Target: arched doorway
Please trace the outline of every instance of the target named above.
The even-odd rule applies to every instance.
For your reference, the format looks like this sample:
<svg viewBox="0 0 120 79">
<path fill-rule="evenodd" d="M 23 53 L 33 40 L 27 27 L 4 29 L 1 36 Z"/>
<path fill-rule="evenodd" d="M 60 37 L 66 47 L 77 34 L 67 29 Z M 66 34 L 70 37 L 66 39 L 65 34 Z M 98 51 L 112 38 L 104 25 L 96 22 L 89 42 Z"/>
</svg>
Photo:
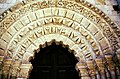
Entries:
<svg viewBox="0 0 120 79">
<path fill-rule="evenodd" d="M 35 54 L 35 57 L 32 61 L 31 59 L 32 66 L 33 64 L 33 68 L 30 74 L 30 75 L 29 79 L 79 79 L 79 75 L 75 68 L 75 66 L 78 61 L 73 54 L 74 53 L 70 53 L 68 50 L 68 48 L 63 48 L 62 45 L 57 45 L 54 43 L 52 43 L 52 45 L 46 47 L 41 49 L 39 53 Z"/>
<path fill-rule="evenodd" d="M 118 61 L 120 56 L 119 52 L 120 52 L 119 36 L 120 31 L 119 26 L 116 25 L 107 15 L 97 8 L 91 4 L 83 0 L 46 0 L 25 0 L 21 2 L 23 3 L 19 3 L 7 10 L 1 15 L 0 16 L 0 28 L 0 41 L 0 71 L 3 76 L 4 74 L 4 79 L 10 79 L 7 77 L 11 76 L 12 78 L 22 78 L 27 79 L 30 70 L 32 65 L 29 61 L 30 58 L 34 56 L 34 50 L 38 49 L 40 44 L 42 47 L 46 47 L 45 42 L 49 43 L 54 39 L 58 42 L 62 41 L 64 45 L 68 45 L 70 50 L 74 50 L 75 52 L 74 56 L 79 58 L 79 62 L 77 66 L 80 71 L 81 77 L 82 78 L 86 79 L 90 78 L 94 78 L 98 74 L 97 79 L 100 79 L 99 76 L 105 78 L 103 79 L 107 79 L 110 77 L 104 76 L 109 73 L 105 73 L 106 69 L 109 69 L 110 72 L 112 72 L 113 78 L 116 76 L 115 73 L 119 67 L 118 63 L 117 63 L 112 60 L 117 60 L 116 58 L 118 57 Z M 51 67 L 55 67 L 54 71 L 57 71 L 56 63 L 54 64 L 56 65 Z M 53 55 L 53 62 L 57 62 L 56 61 Z M 114 58 L 113 55 L 118 55 Z M 66 55 L 64 52 L 63 56 Z M 41 55 L 37 54 L 39 55 L 37 56 L 43 56 Z M 74 58 L 75 57 L 70 57 L 70 58 Z M 69 54 L 67 57 L 69 58 Z M 54 54 L 56 55 L 55 51 Z M 75 64 L 74 67 L 72 68 L 75 68 Z M 45 57 L 47 56 L 46 54 Z M 72 61 L 71 59 L 69 60 Z M 33 68 L 34 70 L 34 65 Z"/>
</svg>

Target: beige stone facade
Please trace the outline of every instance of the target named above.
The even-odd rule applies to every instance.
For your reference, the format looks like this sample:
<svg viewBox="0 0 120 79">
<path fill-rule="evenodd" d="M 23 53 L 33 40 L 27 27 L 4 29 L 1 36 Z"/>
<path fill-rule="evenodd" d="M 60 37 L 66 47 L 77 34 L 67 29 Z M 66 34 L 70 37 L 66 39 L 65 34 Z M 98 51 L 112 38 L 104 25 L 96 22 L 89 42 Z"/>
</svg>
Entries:
<svg viewBox="0 0 120 79">
<path fill-rule="evenodd" d="M 32 68 L 32 64 L 28 61 L 34 57 L 35 52 L 39 51 L 39 48 L 43 48 L 46 47 L 46 42 L 48 46 L 49 44 L 50 46 L 53 41 L 55 41 L 58 45 L 62 43 L 63 47 L 68 45 L 69 51 L 73 51 L 74 49 L 74 54 L 76 58 L 80 61 L 76 65 L 80 71 L 81 77 L 83 79 L 87 79 L 91 78 L 94 79 L 96 75 L 97 77 L 95 78 L 99 79 L 100 77 L 103 79 L 109 79 L 111 74 L 112 79 L 120 78 L 120 43 L 120 25 L 119 14 L 113 9 L 112 5 L 117 3 L 113 0 L 86 0 L 88 1 L 80 0 L 32 0 L 18 1 L 12 0 L 15 3 L 11 3 L 9 4 L 6 2 L 11 0 L 1 0 L 1 7 L 0 26 L 0 75 L 3 75 L 3 79 L 17 78 L 21 78 L 25 79 L 29 77 L 29 73 Z M 2 13 L 2 9 L 6 12 Z M 14 5 L 12 8 L 10 4 Z M 9 7 L 4 8 L 5 6 L 6 5 Z M 107 72 L 110 71 L 110 73 Z"/>
</svg>

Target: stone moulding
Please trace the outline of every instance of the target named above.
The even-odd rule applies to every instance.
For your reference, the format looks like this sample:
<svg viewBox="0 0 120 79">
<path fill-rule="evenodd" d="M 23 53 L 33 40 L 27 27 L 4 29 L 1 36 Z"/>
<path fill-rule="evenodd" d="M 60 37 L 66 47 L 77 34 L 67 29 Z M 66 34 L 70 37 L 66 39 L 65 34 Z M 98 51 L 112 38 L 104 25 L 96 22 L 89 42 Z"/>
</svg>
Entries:
<svg viewBox="0 0 120 79">
<path fill-rule="evenodd" d="M 113 55 L 117 56 L 115 60 L 120 61 L 118 57 L 119 57 L 119 55 L 118 51 L 120 46 L 119 41 L 120 43 L 120 28 L 118 25 L 111 21 L 111 20 L 107 15 L 97 8 L 91 4 L 83 0 L 50 0 L 46 1 L 30 0 L 26 0 L 28 1 L 23 1 L 19 3 L 5 11 L 1 16 L 0 14 L 0 73 L 1 71 L 0 76 L 3 75 L 2 77 L 7 79 L 12 78 L 28 78 L 30 70 L 32 69 L 32 66 L 29 61 L 29 58 L 34 57 L 34 51 L 35 49 L 39 50 L 40 46 L 44 47 L 47 41 L 48 45 L 54 38 L 59 45 L 60 40 L 61 41 L 63 42 L 63 45 L 68 45 L 69 50 L 74 50 L 76 58 L 80 57 L 79 58 L 79 63 L 76 65 L 80 71 L 81 77 L 89 79 L 90 78 L 95 78 L 97 75 L 97 78 L 102 77 L 103 79 L 108 77 L 105 72 L 112 71 L 112 73 L 107 73 L 113 77 L 111 78 L 115 79 L 116 75 L 119 79 L 120 74 L 115 74 L 115 72 L 120 72 L 119 69 L 119 65 L 116 66 L 119 62 L 114 63 L 113 60 L 114 61 L 112 57 Z M 109 64 L 112 63 L 114 64 Z"/>
</svg>

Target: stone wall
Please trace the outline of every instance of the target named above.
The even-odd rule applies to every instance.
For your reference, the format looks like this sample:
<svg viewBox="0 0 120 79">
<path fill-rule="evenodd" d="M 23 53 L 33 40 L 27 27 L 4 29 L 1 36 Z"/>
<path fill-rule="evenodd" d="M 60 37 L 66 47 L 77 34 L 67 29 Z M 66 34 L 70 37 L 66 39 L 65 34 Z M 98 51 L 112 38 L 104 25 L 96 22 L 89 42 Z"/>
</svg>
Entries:
<svg viewBox="0 0 120 79">
<path fill-rule="evenodd" d="M 9 8 L 15 4 L 16 4 L 16 0 L 0 0 L 0 15 L 2 13 Z"/>
<path fill-rule="evenodd" d="M 114 10 L 113 5 L 118 5 L 116 0 L 85 0 L 93 4 L 100 9 L 106 14 L 115 22 L 119 25 L 120 25 L 120 15 L 119 17 L 120 14 L 116 11 Z M 102 1 L 103 1 L 103 2 L 102 3 Z"/>
</svg>

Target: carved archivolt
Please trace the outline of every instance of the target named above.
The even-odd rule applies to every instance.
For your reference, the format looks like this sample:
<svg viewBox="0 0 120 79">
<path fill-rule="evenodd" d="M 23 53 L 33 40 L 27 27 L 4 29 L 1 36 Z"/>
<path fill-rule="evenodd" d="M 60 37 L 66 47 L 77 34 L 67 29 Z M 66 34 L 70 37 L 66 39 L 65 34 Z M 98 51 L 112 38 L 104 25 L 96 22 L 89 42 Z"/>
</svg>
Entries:
<svg viewBox="0 0 120 79">
<path fill-rule="evenodd" d="M 61 0 L 59 1 L 55 0 L 43 1 L 31 0 L 29 1 L 24 1 L 21 3 L 19 3 L 14 6 L 2 14 L 0 20 L 0 63 L 3 74 L 11 76 L 16 76 L 26 78 L 29 76 L 28 72 L 31 68 L 31 63 L 30 65 L 29 58 L 34 57 L 35 49 L 36 51 L 41 47 L 45 47 L 47 42 L 47 44 L 50 44 L 54 39 L 58 44 L 63 41 L 63 45 L 68 46 L 69 49 L 74 51 L 74 55 L 78 58 L 79 58 L 80 63 L 77 65 L 80 70 L 80 72 L 83 76 L 84 77 L 88 77 L 91 73 L 91 77 L 96 75 L 100 75 L 96 72 L 100 72 L 100 73 L 104 79 L 105 71 L 109 70 L 114 70 L 115 66 L 109 63 L 113 63 L 112 61 L 112 57 L 110 56 L 116 55 L 114 56 L 119 56 L 119 42 L 120 36 L 119 38 L 120 28 L 116 24 L 111 21 L 111 19 L 100 10 L 95 7 L 87 2 L 82 0 L 74 0 L 76 1 L 70 0 Z M 104 65 L 108 65 L 109 69 L 105 69 Z M 7 66 L 4 62 L 8 61 Z M 85 62 L 81 62 L 82 59 Z M 14 73 L 14 72 L 18 72 L 19 73 Z M 7 72 L 9 73 L 4 73 Z"/>
</svg>

